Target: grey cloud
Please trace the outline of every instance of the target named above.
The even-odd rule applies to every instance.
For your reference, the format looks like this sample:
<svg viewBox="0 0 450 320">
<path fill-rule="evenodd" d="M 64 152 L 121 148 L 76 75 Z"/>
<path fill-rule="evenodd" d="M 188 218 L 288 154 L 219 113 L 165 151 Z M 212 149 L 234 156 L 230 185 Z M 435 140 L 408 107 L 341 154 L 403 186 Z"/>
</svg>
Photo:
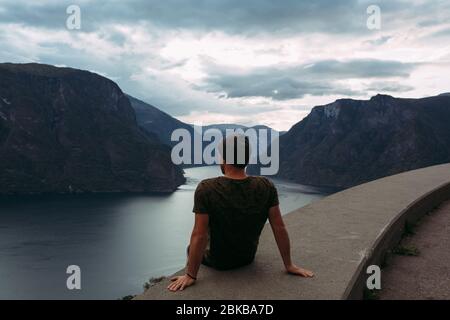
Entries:
<svg viewBox="0 0 450 320">
<path fill-rule="evenodd" d="M 188 63 L 188 59 L 184 59 L 171 63 L 163 63 L 160 68 L 162 70 L 168 70 L 173 69 L 184 66 L 185 65 Z"/>
<path fill-rule="evenodd" d="M 309 65 L 257 68 L 244 73 L 225 69 L 213 65 L 209 67 L 209 75 L 201 89 L 219 93 L 225 92 L 228 97 L 269 97 L 275 100 L 284 100 L 300 98 L 307 94 L 316 96 L 337 94 L 347 96 L 360 95 L 361 93 L 348 88 L 339 83 L 339 80 L 402 77 L 408 77 L 411 71 L 415 68 L 415 64 L 381 60 L 362 59 L 348 61 L 326 60 Z"/>
<path fill-rule="evenodd" d="M 365 42 L 367 43 L 374 46 L 378 46 L 382 45 L 386 43 L 391 39 L 392 39 L 392 36 L 384 36 L 377 38 L 373 40 L 369 40 Z"/>
<path fill-rule="evenodd" d="M 65 29 L 66 7 L 77 2 L 82 10 L 82 32 L 95 32 L 101 37 L 119 46 L 123 45 L 129 35 L 118 32 L 111 25 L 147 25 L 149 34 L 158 36 L 168 30 L 186 29 L 196 32 L 220 31 L 249 37 L 260 34 L 270 34 L 270 39 L 281 38 L 285 35 L 296 35 L 322 33 L 332 34 L 331 42 L 322 44 L 330 47 L 349 39 L 342 36 L 348 33 L 359 36 L 371 37 L 377 34 L 366 29 L 366 8 L 373 0 L 174 0 L 129 0 L 125 1 L 61 0 L 56 1 L 0 0 L 0 26 L 9 23 L 16 23 L 45 29 L 49 32 Z M 209 77 L 200 89 L 217 93 L 216 97 L 245 97 L 254 96 L 269 97 L 276 101 L 301 97 L 307 94 L 319 96 L 329 94 L 349 96 L 359 94 L 339 82 L 348 78 L 373 79 L 396 77 L 407 77 L 416 65 L 390 61 L 364 60 L 339 61 L 328 60 L 309 65 L 285 66 L 254 69 L 243 74 L 207 65 Z M 156 56 L 148 57 L 141 54 L 122 54 L 108 60 L 72 47 L 68 44 L 44 42 L 36 51 L 25 52 L 26 48 L 13 48 L 2 35 L 5 31 L 0 30 L 0 61 L 28 61 L 31 56 L 41 62 L 64 65 L 84 69 L 98 70 L 112 78 L 116 79 L 125 91 L 161 107 L 172 115 L 185 115 L 194 110 L 202 111 L 221 110 L 225 112 L 247 112 L 252 115 L 258 111 L 233 100 L 198 97 L 190 97 L 195 91 L 181 90 L 172 80 L 163 82 L 156 76 L 149 75 L 142 82 L 146 84 L 140 88 L 138 81 L 131 80 L 130 76 L 139 73 L 151 60 L 152 67 L 162 70 L 179 67 L 187 61 L 166 61 L 155 52 Z M 434 26 L 436 21 L 448 22 L 448 1 L 432 0 L 420 4 L 397 0 L 376 0 L 382 9 L 383 32 L 391 27 L 390 23 L 398 22 L 402 28 L 410 22 L 416 23 L 418 19 L 428 19 Z M 409 88 L 374 83 L 369 88 L 387 89 L 401 91 Z M 275 49 L 268 49 L 257 54 L 282 54 Z M 372 45 L 377 45 L 389 39 L 379 37 Z M 265 106 L 258 106 L 258 110 L 263 110 Z"/>
<path fill-rule="evenodd" d="M 356 95 L 357 93 L 351 90 L 326 81 L 314 81 L 310 82 L 304 81 L 300 81 L 290 78 L 268 79 L 261 79 L 258 77 L 246 76 L 248 77 L 235 77 L 231 76 L 217 79 L 212 87 L 206 87 L 205 89 L 213 91 L 216 90 L 221 91 L 225 91 L 228 98 L 257 97 L 269 97 L 275 100 L 286 100 L 300 98 L 307 94 L 318 96 L 322 95 L 331 94 Z"/>
<path fill-rule="evenodd" d="M 366 78 L 389 77 L 407 77 L 410 73 L 417 65 L 412 63 L 404 63 L 395 61 L 368 59 L 359 59 L 355 60 L 351 60 L 342 62 L 337 60 L 328 60 L 320 61 L 305 69 L 305 66 L 301 66 L 296 70 L 299 72 L 305 72 L 310 75 L 323 75 L 329 77 L 338 79 L 355 78 Z"/>
<path fill-rule="evenodd" d="M 106 23 L 129 23 L 148 22 L 152 25 L 164 29 L 177 29 L 182 28 L 205 31 L 218 30 L 231 33 L 250 34 L 265 32 L 274 33 L 289 33 L 314 32 L 337 33 L 367 33 L 366 22 L 367 17 L 366 8 L 372 3 L 367 0 L 283 0 L 277 1 L 265 0 L 163 0 L 93 1 L 84 0 L 79 2 L 82 12 L 82 28 L 86 31 L 93 30 Z M 73 0 L 49 1 L 31 1 L 18 0 L 1 2 L 0 21 L 18 23 L 51 28 L 63 28 L 65 24 L 67 6 L 73 4 Z M 378 5 L 382 6 L 384 15 L 393 14 L 402 10 L 409 10 L 412 5 L 405 5 L 402 1 L 378 0 Z"/>
<path fill-rule="evenodd" d="M 370 84 L 367 88 L 367 90 L 372 91 L 374 91 L 378 93 L 391 92 L 398 92 L 396 93 L 412 91 L 414 87 L 407 85 L 401 84 L 396 82 L 384 81 L 386 82 L 379 81 L 381 82 L 374 82 Z"/>
<path fill-rule="evenodd" d="M 428 37 L 437 38 L 447 37 L 448 39 L 450 36 L 450 28 L 446 28 L 435 32 L 428 36 Z"/>
</svg>

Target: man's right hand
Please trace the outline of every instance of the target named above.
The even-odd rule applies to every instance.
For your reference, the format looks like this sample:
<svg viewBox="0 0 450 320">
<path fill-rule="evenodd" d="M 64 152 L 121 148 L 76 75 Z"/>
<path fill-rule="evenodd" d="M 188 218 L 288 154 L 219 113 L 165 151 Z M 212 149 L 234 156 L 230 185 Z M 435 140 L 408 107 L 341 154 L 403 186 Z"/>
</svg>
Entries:
<svg viewBox="0 0 450 320">
<path fill-rule="evenodd" d="M 288 266 L 287 265 L 286 269 L 289 274 L 296 275 L 303 277 L 309 278 L 314 276 L 314 274 L 313 272 L 299 267 L 294 264 L 292 264 Z"/>
<path fill-rule="evenodd" d="M 172 283 L 166 288 L 174 292 L 179 290 L 181 291 L 188 287 L 193 285 L 194 283 L 195 285 L 195 279 L 194 279 L 190 276 L 186 274 L 187 275 L 180 276 L 176 276 L 172 278 L 171 279 Z"/>
</svg>

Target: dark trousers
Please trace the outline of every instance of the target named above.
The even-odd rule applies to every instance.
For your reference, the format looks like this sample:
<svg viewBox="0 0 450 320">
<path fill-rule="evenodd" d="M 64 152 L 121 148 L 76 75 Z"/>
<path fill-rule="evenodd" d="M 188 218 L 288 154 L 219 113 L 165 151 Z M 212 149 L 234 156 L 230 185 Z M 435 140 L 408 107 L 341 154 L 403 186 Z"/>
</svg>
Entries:
<svg viewBox="0 0 450 320">
<path fill-rule="evenodd" d="M 202 261 L 202 264 L 209 267 L 222 271 L 234 269 L 242 267 L 252 263 L 253 259 L 250 260 L 232 264 L 228 263 L 222 264 L 215 262 L 211 257 L 209 253 L 209 250 L 207 249 L 204 254 Z M 190 247 L 189 244 L 186 251 L 187 252 L 187 256 L 189 259 L 189 251 Z"/>
</svg>

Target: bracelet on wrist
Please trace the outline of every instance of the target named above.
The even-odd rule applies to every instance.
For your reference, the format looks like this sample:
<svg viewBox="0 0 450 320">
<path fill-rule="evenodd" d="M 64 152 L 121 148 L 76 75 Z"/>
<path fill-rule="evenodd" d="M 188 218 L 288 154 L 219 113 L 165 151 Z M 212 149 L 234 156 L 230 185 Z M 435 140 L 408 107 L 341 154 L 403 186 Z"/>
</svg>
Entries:
<svg viewBox="0 0 450 320">
<path fill-rule="evenodd" d="M 197 280 L 197 278 L 188 273 L 186 273 L 187 276 L 194 280 Z"/>
</svg>

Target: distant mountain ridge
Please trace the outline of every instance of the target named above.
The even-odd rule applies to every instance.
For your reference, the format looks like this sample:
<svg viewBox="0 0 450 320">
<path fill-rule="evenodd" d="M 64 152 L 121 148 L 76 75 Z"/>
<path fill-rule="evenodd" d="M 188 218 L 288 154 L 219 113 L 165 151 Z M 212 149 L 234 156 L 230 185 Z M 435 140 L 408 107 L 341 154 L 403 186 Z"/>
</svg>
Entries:
<svg viewBox="0 0 450 320">
<path fill-rule="evenodd" d="M 280 138 L 280 169 L 278 177 L 309 185 L 342 188 L 346 188 L 369 181 L 401 172 L 438 164 L 450 162 L 450 95 L 445 94 L 437 96 L 418 99 L 395 98 L 387 95 L 377 95 L 368 100 L 341 99 L 327 105 L 314 107 L 309 115 L 294 126 Z"/>
<path fill-rule="evenodd" d="M 170 146 L 174 144 L 170 138 L 173 131 L 180 128 L 185 129 L 192 133 L 194 126 L 190 124 L 183 122 L 168 114 L 156 107 L 139 99 L 135 98 L 131 95 L 127 95 L 131 104 L 135 111 L 138 124 L 150 134 L 155 135 L 159 138 L 161 142 Z M 245 131 L 250 128 L 258 130 L 260 129 L 275 130 L 265 125 L 246 126 L 238 124 L 228 123 L 223 124 L 216 124 L 206 125 L 201 127 L 203 131 L 211 129 L 217 129 L 221 131 L 224 136 L 227 130 L 233 130 L 241 129 Z"/>
<path fill-rule="evenodd" d="M 151 136 L 155 136 L 163 143 L 171 147 L 172 147 L 178 143 L 177 141 L 171 141 L 172 132 L 176 129 L 184 129 L 188 131 L 193 140 L 195 136 L 197 139 L 201 139 L 200 132 L 200 128 L 203 133 L 208 130 L 213 129 L 218 129 L 224 138 L 227 134 L 227 130 L 235 130 L 242 129 L 244 132 L 248 129 L 254 129 L 257 131 L 260 129 L 266 129 L 269 133 L 269 140 L 272 136 L 272 132 L 276 132 L 276 131 L 267 126 L 261 125 L 250 127 L 238 124 L 226 123 L 228 124 L 217 124 L 207 125 L 200 127 L 194 127 L 193 125 L 185 123 L 173 117 L 154 106 L 127 94 L 131 104 L 135 111 L 138 124 Z M 193 164 L 194 155 L 195 151 L 192 143 L 191 154 L 191 164 L 183 165 L 185 167 L 200 166 L 205 164 L 195 165 Z M 208 141 L 204 141 L 202 145 L 201 153 L 205 147 L 211 143 Z"/>
<path fill-rule="evenodd" d="M 39 64 L 0 64 L 0 194 L 99 192 L 172 192 L 185 181 L 181 169 L 171 162 L 170 147 L 177 143 L 169 140 L 173 130 L 181 128 L 188 130 L 192 135 L 197 134 L 191 125 L 178 120 L 149 104 L 124 94 L 114 82 L 91 72 Z M 418 99 L 395 98 L 387 95 L 377 95 L 368 100 L 340 99 L 326 105 L 314 107 L 309 115 L 280 137 L 280 169 L 278 177 L 309 185 L 337 188 L 345 188 L 400 172 L 443 163 L 450 162 L 450 93 L 444 93 L 437 96 Z M 245 126 L 234 124 L 215 124 L 202 127 L 203 131 L 213 128 L 225 133 L 226 129 L 249 129 Z M 264 126 L 254 126 L 255 129 L 271 129 Z"/>
<path fill-rule="evenodd" d="M 172 164 L 168 147 L 160 143 L 157 139 L 145 134 L 137 125 L 135 113 L 128 99 L 118 86 L 112 81 L 94 73 L 70 68 L 61 68 L 40 64 L 6 64 L 0 64 L 0 194 L 66 193 L 83 192 L 172 192 L 185 181 L 181 169 Z"/>
<path fill-rule="evenodd" d="M 237 124 L 227 123 L 225 124 L 214 124 L 203 126 L 203 130 L 213 129 L 217 129 L 225 133 L 227 129 L 228 130 L 237 130 L 241 129 L 245 131 L 245 130 L 249 129 L 253 129 L 257 130 L 262 129 L 277 131 L 265 125 L 246 126 Z"/>
<path fill-rule="evenodd" d="M 169 146 L 172 146 L 171 135 L 174 130 L 180 128 L 186 129 L 190 132 L 194 132 L 192 126 L 181 121 L 173 117 L 154 106 L 131 96 L 132 95 L 127 95 L 128 98 L 135 112 L 138 125 L 151 135 L 156 135 L 161 142 Z"/>
</svg>

